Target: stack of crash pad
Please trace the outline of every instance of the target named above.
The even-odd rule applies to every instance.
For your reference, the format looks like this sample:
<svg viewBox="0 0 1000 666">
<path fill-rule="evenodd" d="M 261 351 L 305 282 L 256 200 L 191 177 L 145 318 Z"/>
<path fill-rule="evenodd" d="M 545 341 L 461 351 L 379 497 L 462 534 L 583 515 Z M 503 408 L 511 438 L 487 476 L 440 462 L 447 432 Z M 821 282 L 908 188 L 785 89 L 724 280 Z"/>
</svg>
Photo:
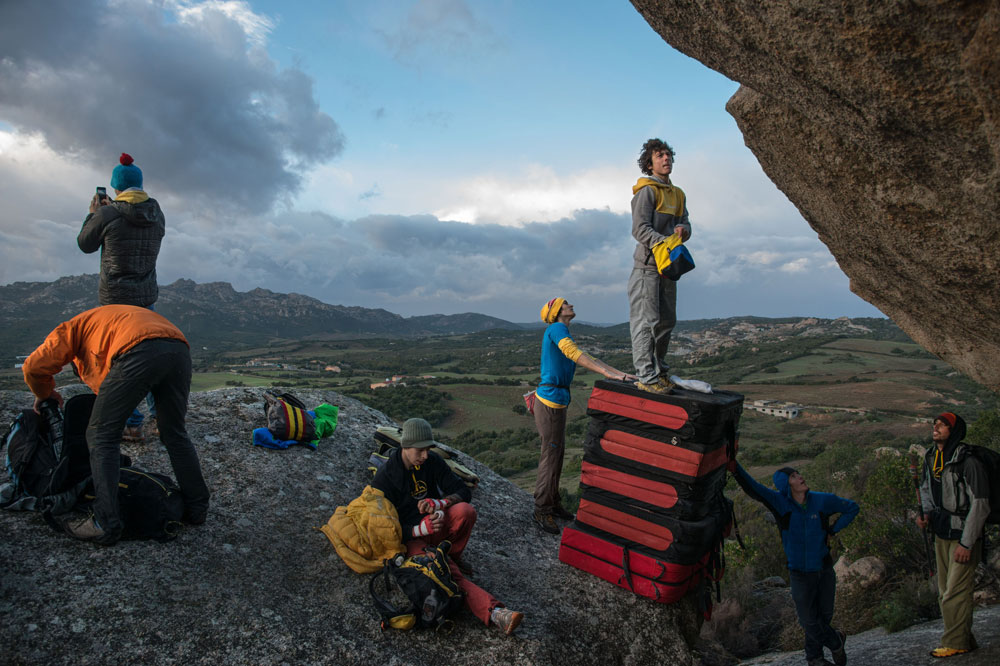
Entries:
<svg viewBox="0 0 1000 666">
<path fill-rule="evenodd" d="M 597 381 L 588 402 L 589 423 L 581 476 L 581 500 L 575 521 L 563 530 L 559 556 L 563 562 L 661 603 L 673 603 L 706 578 L 717 581 L 722 574 L 721 543 L 731 524 L 732 504 L 722 493 L 726 480 L 726 464 L 736 456 L 739 418 L 742 412 L 743 395 L 721 390 L 708 394 L 676 388 L 666 396 L 638 390 L 634 384 L 609 380 Z"/>
</svg>

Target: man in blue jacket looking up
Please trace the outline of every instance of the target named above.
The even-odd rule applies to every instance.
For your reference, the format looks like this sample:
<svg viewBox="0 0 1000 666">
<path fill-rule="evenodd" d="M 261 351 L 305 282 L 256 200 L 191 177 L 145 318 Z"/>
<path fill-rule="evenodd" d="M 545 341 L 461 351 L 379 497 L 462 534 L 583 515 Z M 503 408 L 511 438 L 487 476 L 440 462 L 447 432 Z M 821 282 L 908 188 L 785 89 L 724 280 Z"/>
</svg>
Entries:
<svg viewBox="0 0 1000 666">
<path fill-rule="evenodd" d="M 830 625 L 834 611 L 836 580 L 828 542 L 829 536 L 843 530 L 857 515 L 860 507 L 854 501 L 832 494 L 811 491 L 800 473 L 791 467 L 785 467 L 775 472 L 772 478 L 777 490 L 772 490 L 753 479 L 742 466 L 735 462 L 734 469 L 737 482 L 750 497 L 762 503 L 774 516 L 779 527 L 789 570 L 792 595 L 799 621 L 805 633 L 805 655 L 809 666 L 824 666 L 830 664 L 824 657 L 823 646 L 829 648 L 836 666 L 846 665 L 845 634 Z M 832 516 L 839 513 L 839 518 L 830 526 Z"/>
</svg>

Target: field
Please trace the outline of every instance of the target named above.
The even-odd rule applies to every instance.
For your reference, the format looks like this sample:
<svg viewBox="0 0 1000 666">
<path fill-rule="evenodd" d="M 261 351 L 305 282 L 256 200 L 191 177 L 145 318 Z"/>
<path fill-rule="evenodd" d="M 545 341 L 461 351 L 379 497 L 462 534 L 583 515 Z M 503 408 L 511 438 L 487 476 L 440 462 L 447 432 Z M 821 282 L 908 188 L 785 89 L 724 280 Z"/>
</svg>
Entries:
<svg viewBox="0 0 1000 666">
<path fill-rule="evenodd" d="M 721 388 L 745 394 L 747 408 L 758 399 L 800 404 L 801 416 L 790 421 L 745 409 L 741 424 L 741 460 L 759 470 L 790 460 L 808 460 L 840 440 L 875 446 L 927 442 L 928 420 L 945 409 L 956 410 L 972 422 L 980 412 L 996 408 L 997 396 L 966 379 L 888 325 L 867 335 L 782 335 L 722 346 L 715 351 L 670 359 L 679 376 L 709 380 Z M 532 485 L 538 445 L 532 418 L 524 413 L 522 395 L 538 382 L 539 331 L 497 331 L 411 340 L 385 339 L 274 341 L 266 347 L 196 355 L 192 391 L 201 391 L 228 386 L 326 387 L 372 404 L 400 422 L 411 416 L 433 417 L 436 435 L 462 449 L 465 440 L 523 488 Z M 573 385 L 564 485 L 570 494 L 576 491 L 587 397 L 597 375 L 580 370 Z M 631 369 L 626 328 L 598 329 L 583 327 L 576 340 L 582 348 L 623 369 Z M 20 390 L 24 385 L 19 369 L 0 370 L 0 387 Z M 392 386 L 372 390 L 370 385 L 401 375 L 405 390 Z M 59 384 L 76 381 L 69 372 L 58 377 Z M 502 451 L 488 443 L 491 439 L 505 442 Z"/>
</svg>

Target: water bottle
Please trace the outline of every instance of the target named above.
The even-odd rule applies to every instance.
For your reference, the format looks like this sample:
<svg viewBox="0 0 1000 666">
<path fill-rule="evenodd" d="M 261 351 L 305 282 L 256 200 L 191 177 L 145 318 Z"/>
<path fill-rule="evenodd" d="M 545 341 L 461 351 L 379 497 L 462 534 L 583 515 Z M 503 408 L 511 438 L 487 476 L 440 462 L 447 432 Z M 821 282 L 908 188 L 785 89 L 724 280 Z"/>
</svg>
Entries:
<svg viewBox="0 0 1000 666">
<path fill-rule="evenodd" d="M 48 425 L 53 450 L 57 460 L 61 457 L 61 452 L 63 444 L 63 416 L 55 399 L 49 398 L 42 402 L 39 406 L 39 410 L 43 419 Z"/>
<path fill-rule="evenodd" d="M 436 590 L 434 590 L 425 598 L 422 610 L 421 612 L 423 621 L 426 623 L 431 623 L 436 616 L 438 611 L 439 603 Z"/>
</svg>

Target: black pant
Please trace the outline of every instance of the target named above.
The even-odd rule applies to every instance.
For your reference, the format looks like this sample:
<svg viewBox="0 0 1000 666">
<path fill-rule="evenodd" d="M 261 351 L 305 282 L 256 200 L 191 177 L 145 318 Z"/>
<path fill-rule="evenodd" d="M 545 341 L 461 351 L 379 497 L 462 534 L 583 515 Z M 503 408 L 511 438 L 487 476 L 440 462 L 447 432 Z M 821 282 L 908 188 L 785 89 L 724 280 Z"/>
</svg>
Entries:
<svg viewBox="0 0 1000 666">
<path fill-rule="evenodd" d="M 123 426 L 135 407 L 147 393 L 152 393 L 156 403 L 160 438 L 167 450 L 177 482 L 190 514 L 204 513 L 207 508 L 210 494 L 203 477 L 197 453 L 186 432 L 185 421 L 191 377 L 191 361 L 188 347 L 183 341 L 164 338 L 143 341 L 114 360 L 108 373 L 100 387 L 86 433 L 96 497 L 94 505 L 95 516 L 102 529 L 109 533 L 119 532 L 122 528 L 117 498 L 120 466 L 120 445 Z"/>
<path fill-rule="evenodd" d="M 834 612 L 836 577 L 832 567 L 825 567 L 819 572 L 806 572 L 790 570 L 791 591 L 799 622 L 805 633 L 805 656 L 807 660 L 824 657 L 823 650 L 824 645 L 834 651 L 842 646 L 840 637 L 830 625 Z"/>
</svg>

